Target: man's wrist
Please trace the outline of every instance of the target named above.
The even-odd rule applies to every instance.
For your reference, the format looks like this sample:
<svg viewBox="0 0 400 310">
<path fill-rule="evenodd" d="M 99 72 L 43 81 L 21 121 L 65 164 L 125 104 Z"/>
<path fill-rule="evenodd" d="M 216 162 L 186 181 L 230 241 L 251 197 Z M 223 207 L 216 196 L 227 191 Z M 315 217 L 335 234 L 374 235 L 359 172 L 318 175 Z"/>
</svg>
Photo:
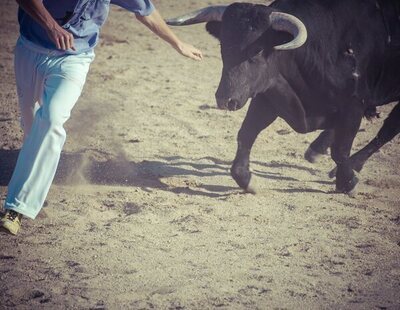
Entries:
<svg viewBox="0 0 400 310">
<path fill-rule="evenodd" d="M 55 30 L 59 26 L 55 20 L 53 19 L 48 19 L 44 21 L 44 25 L 43 25 L 47 31 L 51 31 Z"/>
<path fill-rule="evenodd" d="M 179 40 L 171 42 L 171 46 L 176 50 L 179 52 L 182 52 L 183 48 L 183 43 Z"/>
</svg>

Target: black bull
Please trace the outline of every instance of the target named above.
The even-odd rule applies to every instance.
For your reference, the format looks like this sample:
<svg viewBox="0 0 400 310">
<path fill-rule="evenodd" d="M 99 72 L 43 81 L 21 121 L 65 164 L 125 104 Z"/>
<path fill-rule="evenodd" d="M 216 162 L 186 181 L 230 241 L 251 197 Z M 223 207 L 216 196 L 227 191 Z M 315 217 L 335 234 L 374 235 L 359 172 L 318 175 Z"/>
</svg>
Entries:
<svg viewBox="0 0 400 310">
<path fill-rule="evenodd" d="M 236 110 L 244 106 L 247 100 L 251 98 L 250 106 L 238 135 L 238 148 L 230 173 L 241 188 L 250 191 L 249 154 L 258 134 L 278 117 L 283 118 L 296 132 L 305 133 L 320 129 L 324 130 L 310 146 L 305 155 L 306 159 L 313 161 L 317 155 L 325 153 L 331 147 L 331 156 L 336 164 L 336 191 L 345 193 L 352 192 L 358 181 L 353 170 L 360 171 L 369 157 L 400 132 L 400 48 L 394 43 L 400 27 L 398 0 L 386 0 L 378 2 L 373 0 L 277 0 L 268 6 L 245 3 L 234 3 L 228 6 L 213 6 L 167 21 L 170 25 L 187 25 L 207 21 L 207 31 L 220 40 L 223 65 L 222 77 L 216 95 L 218 108 Z M 397 101 L 376 137 L 360 151 L 350 156 L 353 141 L 359 129 L 362 117 L 373 113 L 377 106 Z"/>
</svg>

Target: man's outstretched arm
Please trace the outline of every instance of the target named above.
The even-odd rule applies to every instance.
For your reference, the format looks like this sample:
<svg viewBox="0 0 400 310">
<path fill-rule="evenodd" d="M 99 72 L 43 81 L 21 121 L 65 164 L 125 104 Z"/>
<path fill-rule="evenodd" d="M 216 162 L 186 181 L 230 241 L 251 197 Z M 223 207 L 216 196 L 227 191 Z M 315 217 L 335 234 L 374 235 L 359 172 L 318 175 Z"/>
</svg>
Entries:
<svg viewBox="0 0 400 310">
<path fill-rule="evenodd" d="M 174 33 L 165 22 L 158 11 L 155 9 L 150 15 L 146 16 L 141 16 L 138 14 L 136 14 L 136 18 L 158 36 L 168 43 L 181 54 L 192 59 L 197 60 L 203 59 L 202 52 L 191 45 L 181 41 Z"/>
</svg>

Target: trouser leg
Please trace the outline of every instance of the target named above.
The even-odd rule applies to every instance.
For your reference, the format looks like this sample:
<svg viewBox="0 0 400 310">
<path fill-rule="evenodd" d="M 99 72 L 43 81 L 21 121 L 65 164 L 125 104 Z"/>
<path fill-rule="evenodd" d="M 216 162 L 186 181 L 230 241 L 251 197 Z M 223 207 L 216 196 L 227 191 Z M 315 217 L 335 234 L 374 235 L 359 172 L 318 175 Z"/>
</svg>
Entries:
<svg viewBox="0 0 400 310">
<path fill-rule="evenodd" d="M 34 116 L 39 107 L 39 102 L 43 87 L 44 72 L 41 71 L 40 65 L 45 62 L 46 55 L 32 52 L 26 48 L 20 38 L 17 42 L 15 49 L 14 62 L 14 67 L 19 107 L 20 111 L 21 127 L 24 133 L 24 141 L 29 133 L 33 123 Z"/>
<path fill-rule="evenodd" d="M 92 57 L 84 56 L 69 56 L 49 61 L 48 68 L 43 81 L 43 92 L 40 100 L 41 104 L 40 108 L 36 111 L 30 131 L 21 149 L 14 172 L 9 185 L 5 206 L 8 209 L 12 209 L 31 218 L 35 218 L 41 209 L 55 174 L 66 137 L 66 133 L 63 126 L 70 116 L 70 112 L 80 96 L 85 79 Z"/>
</svg>

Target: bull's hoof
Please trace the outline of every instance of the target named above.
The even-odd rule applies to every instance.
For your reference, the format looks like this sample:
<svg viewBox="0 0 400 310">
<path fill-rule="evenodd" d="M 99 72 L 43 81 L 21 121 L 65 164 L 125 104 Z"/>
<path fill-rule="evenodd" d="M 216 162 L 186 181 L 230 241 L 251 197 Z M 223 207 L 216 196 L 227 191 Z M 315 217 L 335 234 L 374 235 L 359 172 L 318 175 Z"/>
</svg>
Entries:
<svg viewBox="0 0 400 310">
<path fill-rule="evenodd" d="M 233 166 L 231 169 L 231 175 L 236 182 L 240 187 L 246 191 L 248 190 L 250 183 L 251 175 L 250 171 L 246 168 L 239 166 Z"/>
<path fill-rule="evenodd" d="M 244 190 L 246 194 L 251 194 L 255 195 L 257 193 L 253 186 L 250 184 L 251 185 L 247 186 L 248 187 Z"/>
<path fill-rule="evenodd" d="M 355 188 L 359 181 L 359 179 L 354 175 L 352 179 L 349 181 L 345 183 L 343 182 L 336 182 L 336 192 L 338 193 L 342 193 L 347 194 L 351 196 L 354 196 L 355 194 Z"/>
<path fill-rule="evenodd" d="M 320 153 L 315 151 L 310 147 L 309 146 L 304 155 L 304 157 L 308 162 L 312 163 L 316 163 L 320 157 L 321 158 L 324 154 Z"/>
</svg>

